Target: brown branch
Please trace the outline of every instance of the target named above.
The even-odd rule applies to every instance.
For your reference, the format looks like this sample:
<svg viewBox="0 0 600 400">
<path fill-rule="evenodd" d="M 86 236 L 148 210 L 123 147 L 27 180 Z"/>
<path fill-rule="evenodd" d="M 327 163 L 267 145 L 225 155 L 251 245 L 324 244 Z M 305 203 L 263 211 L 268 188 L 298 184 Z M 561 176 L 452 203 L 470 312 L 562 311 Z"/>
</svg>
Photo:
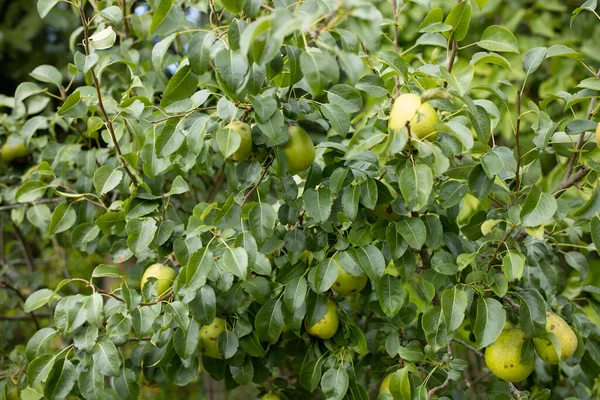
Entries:
<svg viewBox="0 0 600 400">
<path fill-rule="evenodd" d="M 225 177 L 225 173 L 224 170 L 225 166 L 224 164 L 223 166 L 216 175 L 214 183 L 210 193 L 209 194 L 206 201 L 208 203 L 212 203 L 214 200 L 218 191 L 220 188 L 223 182 Z"/>
<path fill-rule="evenodd" d="M 459 43 L 454 40 L 452 40 L 451 45 L 452 46 L 450 55 L 448 59 L 447 65 L 447 69 L 451 74 L 456 59 L 458 48 L 458 44 Z M 447 88 L 448 84 L 449 83 L 445 81 L 443 84 L 443 88 Z"/>
<path fill-rule="evenodd" d="M 49 318 L 51 317 L 51 313 L 29 313 L 29 314 L 7 315 L 0 314 L 0 320 L 9 320 L 16 321 L 27 320 L 32 319 L 33 321 L 36 325 L 37 329 L 39 329 L 39 325 L 37 322 L 37 318 Z"/>
<path fill-rule="evenodd" d="M 512 382 L 507 382 L 508 384 L 509 391 L 515 400 L 521 400 L 521 393 Z"/>
<path fill-rule="evenodd" d="M 395 51 L 398 52 L 399 48 L 398 41 L 398 36 L 399 31 L 398 26 L 398 7 L 397 0 L 390 0 L 392 1 L 392 5 L 394 18 L 393 17 L 394 25 L 394 29 L 393 31 L 394 35 L 394 39 L 393 37 Z"/>
<path fill-rule="evenodd" d="M 481 358 L 485 358 L 485 355 L 480 351 L 471 345 L 464 341 L 460 339 L 454 338 L 452 341 L 461 345 L 467 348 Z"/>
<path fill-rule="evenodd" d="M 428 397 L 432 397 L 434 396 L 436 392 L 445 390 L 448 386 L 450 382 L 451 381 L 449 375 L 444 382 L 440 385 L 433 388 L 428 391 Z"/>
<path fill-rule="evenodd" d="M 138 183 L 136 178 L 123 157 L 114 129 L 111 118 L 109 117 L 104 105 L 101 93 L 101 90 L 98 78 L 93 67 L 89 69 L 95 86 L 98 101 L 98 105 L 105 121 L 106 126 L 121 164 L 127 174 L 135 187 L 137 187 Z M 84 33 L 84 41 L 83 43 L 86 56 L 89 55 L 89 24 L 86 19 L 83 4 L 83 0 L 79 0 L 79 11 Z"/>
<path fill-rule="evenodd" d="M 30 252 L 31 249 L 27 242 L 27 241 L 22 232 L 20 228 L 15 224 L 14 225 L 15 233 L 19 241 L 28 267 L 31 272 L 35 271 L 34 270 L 34 259 Z"/>
<path fill-rule="evenodd" d="M 573 186 L 587 175 L 592 169 L 586 165 L 582 165 L 578 172 L 571 176 L 567 179 L 562 181 L 553 193 L 554 197 L 558 198 L 564 194 L 566 190 Z"/>
<path fill-rule="evenodd" d="M 0 206 L 0 211 L 5 211 L 14 209 L 26 206 L 27 205 L 31 205 L 44 204 L 51 203 L 60 202 L 64 199 L 62 198 L 49 198 L 33 202 L 19 203 L 6 205 L 4 206 Z"/>
<path fill-rule="evenodd" d="M 24 304 L 25 303 L 27 299 L 25 295 L 16 287 L 12 286 L 12 285 L 5 281 L 1 281 L 0 284 L 5 287 L 15 292 Z M 33 313 L 29 313 L 30 317 L 33 321 L 36 326 L 36 329 L 39 330 L 40 326 L 35 314 L 32 312 Z"/>
<path fill-rule="evenodd" d="M 492 256 L 489 261 L 485 270 L 486 274 L 490 269 L 491 267 L 493 262 L 496 258 L 500 249 L 514 230 L 516 228 L 516 224 L 507 232 L 502 240 L 497 246 Z"/>
<path fill-rule="evenodd" d="M 249 199 L 257 189 L 260 184 L 264 179 L 268 171 L 274 160 L 274 158 L 273 158 L 267 162 L 264 167 L 263 172 L 260 177 L 258 181 L 245 196 L 242 201 L 241 206 L 243 206 Z"/>
<path fill-rule="evenodd" d="M 520 309 L 520 306 L 513 302 L 513 300 L 506 296 L 503 296 L 502 299 L 503 300 L 507 303 L 508 303 L 510 307 L 517 311 L 521 310 Z"/>
</svg>

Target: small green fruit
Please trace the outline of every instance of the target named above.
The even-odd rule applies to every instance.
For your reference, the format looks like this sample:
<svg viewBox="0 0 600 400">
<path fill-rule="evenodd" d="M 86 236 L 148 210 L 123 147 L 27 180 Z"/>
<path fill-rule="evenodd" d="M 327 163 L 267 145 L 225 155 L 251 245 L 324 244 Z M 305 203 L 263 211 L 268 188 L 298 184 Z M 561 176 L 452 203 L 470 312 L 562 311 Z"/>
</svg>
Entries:
<svg viewBox="0 0 600 400">
<path fill-rule="evenodd" d="M 439 118 L 434 108 L 427 103 L 422 103 L 420 96 L 413 94 L 403 94 L 397 98 L 394 102 L 390 116 L 388 128 L 395 130 L 399 130 L 406 126 L 407 122 L 410 121 L 410 125 L 411 133 L 420 139 L 428 138 L 433 140 L 436 137 L 434 125 L 439 122 Z"/>
<path fill-rule="evenodd" d="M 303 129 L 297 126 L 289 126 L 289 141 L 280 148 L 287 158 L 288 166 L 288 172 L 293 175 L 294 175 L 311 167 L 315 158 L 315 148 L 313 143 L 307 132 Z"/>
<path fill-rule="evenodd" d="M 519 382 L 524 380 L 530 375 L 534 368 L 534 362 L 533 358 L 528 364 L 521 363 L 521 352 L 524 344 L 527 339 L 523 331 L 519 329 L 516 328 L 512 329 L 504 329 L 494 344 L 487 347 L 485 351 L 485 358 L 486 364 L 490 371 L 500 378 L 508 382 Z"/>
<path fill-rule="evenodd" d="M 267 393 L 261 397 L 261 400 L 279 400 L 281 399 L 277 394 L 271 393 Z"/>
<path fill-rule="evenodd" d="M 377 222 L 383 220 L 387 220 L 391 222 L 399 221 L 401 217 L 393 211 L 392 206 L 389 202 L 388 204 L 379 204 L 375 206 L 373 210 L 366 209 L 366 213 L 367 217 L 370 222 Z"/>
<path fill-rule="evenodd" d="M 200 352 L 205 356 L 218 359 L 224 358 L 218 348 L 218 342 L 217 340 L 220 334 L 226 330 L 226 321 L 220 318 L 215 318 L 210 325 L 201 327 L 200 334 L 200 338 L 199 342 Z"/>
<path fill-rule="evenodd" d="M 389 373 L 391 374 L 386 375 L 383 380 L 380 386 L 380 390 L 379 388 L 380 393 L 391 393 L 389 388 L 392 377 L 394 373 Z"/>
<path fill-rule="evenodd" d="M 333 290 L 339 294 L 346 296 L 348 296 L 359 292 L 366 286 L 368 278 L 365 276 L 356 276 L 352 275 L 345 270 L 338 261 L 338 274 L 337 278 L 332 287 Z"/>
<path fill-rule="evenodd" d="M 598 147 L 600 147 L 600 123 L 599 123 L 596 130 L 596 142 Z"/>
<path fill-rule="evenodd" d="M 327 308 L 323 318 L 313 325 L 309 325 L 305 320 L 305 326 L 308 333 L 314 336 L 318 337 L 322 339 L 329 339 L 334 336 L 337 331 L 339 324 L 339 318 L 336 303 L 330 299 L 328 299 Z"/>
<path fill-rule="evenodd" d="M 251 156 L 252 152 L 252 135 L 250 126 L 240 121 L 233 121 L 226 126 L 226 129 L 228 129 L 239 134 L 241 140 L 239 148 L 234 152 L 231 158 L 236 161 L 240 161 L 247 160 Z"/>
<path fill-rule="evenodd" d="M 158 263 L 152 265 L 146 269 L 142 277 L 141 284 L 142 291 L 144 287 L 149 278 L 156 278 L 158 281 L 158 297 L 162 296 L 165 293 L 172 287 L 174 281 L 177 274 L 176 271 L 172 268 L 163 264 Z"/>
<path fill-rule="evenodd" d="M 560 343 L 561 356 L 559 357 L 563 360 L 570 358 L 576 351 L 578 344 L 577 336 L 568 324 L 559 316 L 553 313 L 548 312 L 546 315 L 547 319 L 546 328 L 547 332 L 554 334 Z M 534 343 L 537 354 L 539 355 L 541 359 L 549 364 L 558 364 L 559 358 L 555 348 L 552 342 L 549 338 L 534 338 Z"/>
<path fill-rule="evenodd" d="M 2 147 L 0 151 L 0 155 L 3 161 L 10 163 L 21 163 L 26 160 L 30 153 L 28 149 L 25 145 L 23 141 L 10 137 L 7 141 Z"/>
</svg>

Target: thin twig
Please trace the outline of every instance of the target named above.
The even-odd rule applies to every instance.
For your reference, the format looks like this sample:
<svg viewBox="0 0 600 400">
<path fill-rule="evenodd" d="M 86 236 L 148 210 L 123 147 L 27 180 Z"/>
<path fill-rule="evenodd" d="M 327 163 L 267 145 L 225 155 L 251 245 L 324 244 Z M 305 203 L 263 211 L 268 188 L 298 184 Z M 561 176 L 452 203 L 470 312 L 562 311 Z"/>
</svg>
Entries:
<svg viewBox="0 0 600 400">
<path fill-rule="evenodd" d="M 206 201 L 208 203 L 212 203 L 214 200 L 223 182 L 225 177 L 225 173 L 224 171 L 225 165 L 223 165 L 223 166 L 216 175 L 214 183 L 210 193 L 209 194 Z"/>
<path fill-rule="evenodd" d="M 15 321 L 26 320 L 32 319 L 33 321 L 36 325 L 37 329 L 39 329 L 39 325 L 37 322 L 37 318 L 47 318 L 51 317 L 51 313 L 29 313 L 29 314 L 7 315 L 0 314 L 0 320 L 11 320 Z"/>
<path fill-rule="evenodd" d="M 464 341 L 460 339 L 455 338 L 451 340 L 454 342 L 460 344 L 467 348 L 473 352 L 478 356 L 481 358 L 485 358 L 484 354 L 471 345 Z"/>
<path fill-rule="evenodd" d="M 111 118 L 109 117 L 104 105 L 101 93 L 100 85 L 97 76 L 93 67 L 89 69 L 92 77 L 98 99 L 98 105 L 105 121 L 106 126 L 121 164 L 135 187 L 137 187 L 138 183 L 136 177 L 130 169 L 124 158 L 117 140 Z M 86 56 L 89 55 L 89 25 L 86 19 L 83 6 L 83 0 L 79 0 L 79 11 L 84 33 L 84 41 L 83 43 Z"/>
<path fill-rule="evenodd" d="M 393 29 L 394 36 L 393 38 L 395 51 L 398 52 L 399 48 L 398 41 L 398 31 L 399 33 L 398 24 L 398 9 L 397 0 L 391 0 L 392 2 L 392 6 L 394 18 L 393 17 L 394 25 L 394 31 Z"/>
<path fill-rule="evenodd" d="M 442 391 L 446 389 L 448 386 L 451 380 L 449 376 L 448 376 L 442 384 L 433 388 L 428 391 L 428 397 L 433 397 L 438 391 Z"/>
<path fill-rule="evenodd" d="M 452 40 L 451 45 L 451 51 L 450 55 L 448 59 L 447 67 L 447 71 L 451 73 L 455 62 L 458 49 L 458 43 L 454 40 Z M 449 83 L 445 81 L 443 84 L 443 88 L 447 88 L 448 84 Z"/>
<path fill-rule="evenodd" d="M 495 260 L 497 256 L 500 249 L 514 230 L 516 228 L 516 224 L 507 232 L 502 240 L 497 246 L 494 252 L 487 265 L 485 272 L 487 273 L 490 269 L 494 260 Z"/>
<path fill-rule="evenodd" d="M 24 304 L 25 303 L 27 299 L 25 295 L 16 287 L 12 285 L 5 281 L 0 281 L 0 284 L 5 287 L 15 292 Z M 36 326 L 36 329 L 40 330 L 40 326 L 35 314 L 33 313 L 29 313 L 31 318 Z"/>
<path fill-rule="evenodd" d="M 274 158 L 273 158 L 267 162 L 264 167 L 263 172 L 260 177 L 258 181 L 244 197 L 242 201 L 241 206 L 243 206 L 249 199 L 257 189 L 260 184 L 264 179 L 268 171 L 274 160 Z"/>
<path fill-rule="evenodd" d="M 5 211 L 23 207 L 27 205 L 34 205 L 52 203 L 59 202 L 63 201 L 63 198 L 50 198 L 46 199 L 42 199 L 34 202 L 30 202 L 11 204 L 3 206 L 0 206 L 0 211 Z"/>
<path fill-rule="evenodd" d="M 516 146 L 516 166 L 515 175 L 516 173 L 515 182 L 515 204 L 517 204 L 519 196 L 521 181 L 520 182 L 521 159 L 520 133 L 521 117 L 521 112 L 522 94 L 521 90 L 517 90 L 517 105 L 516 103 L 517 110 L 517 117 L 515 134 Z"/>
<path fill-rule="evenodd" d="M 509 392 L 511 393 L 515 400 L 521 400 L 521 393 L 516 387 L 513 383 L 509 382 L 508 383 Z"/>
<path fill-rule="evenodd" d="M 27 241 L 22 232 L 20 228 L 15 224 L 14 225 L 15 233 L 19 241 L 28 267 L 31 272 L 35 271 L 34 270 L 34 259 L 30 252 L 31 249 L 27 242 Z"/>
<path fill-rule="evenodd" d="M 520 309 L 520 306 L 513 302 L 513 300 L 506 296 L 503 296 L 502 299 L 503 300 L 507 303 L 508 303 L 510 307 L 517 311 L 521 310 Z"/>
</svg>

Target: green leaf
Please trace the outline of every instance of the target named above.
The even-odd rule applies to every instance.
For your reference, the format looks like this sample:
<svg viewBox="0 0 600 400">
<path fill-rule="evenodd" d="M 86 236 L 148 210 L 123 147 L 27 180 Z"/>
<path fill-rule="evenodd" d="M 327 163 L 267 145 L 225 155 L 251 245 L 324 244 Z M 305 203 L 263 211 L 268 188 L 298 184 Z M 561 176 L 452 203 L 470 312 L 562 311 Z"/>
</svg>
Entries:
<svg viewBox="0 0 600 400">
<path fill-rule="evenodd" d="M 339 105 L 335 104 L 323 104 L 321 107 L 321 111 L 323 115 L 327 120 L 330 124 L 333 130 L 343 137 L 347 135 L 350 129 L 351 124 L 350 119 L 348 115 Z"/>
<path fill-rule="evenodd" d="M 215 57 L 215 64 L 217 71 L 225 86 L 224 89 L 232 93 L 236 93 L 243 86 L 244 80 L 249 68 L 248 60 L 243 54 L 238 51 L 221 50 Z"/>
<path fill-rule="evenodd" d="M 399 177 L 399 183 L 401 192 L 410 210 L 418 210 L 426 205 L 433 187 L 433 174 L 429 166 L 422 164 L 410 165 L 402 170 Z"/>
<path fill-rule="evenodd" d="M 181 146 L 185 140 L 185 136 L 183 132 L 183 124 L 179 123 L 177 119 L 170 119 L 163 127 L 159 134 L 155 143 L 155 151 L 158 157 L 166 157 L 176 152 Z"/>
<path fill-rule="evenodd" d="M 408 79 L 408 66 L 406 62 L 398 53 L 389 51 L 382 51 L 377 54 L 377 56 L 383 63 L 387 65 L 399 75 L 403 77 L 404 79 Z"/>
<path fill-rule="evenodd" d="M 479 199 L 482 200 L 488 195 L 491 190 L 493 186 L 494 180 L 488 177 L 482 165 L 480 164 L 474 167 L 471 171 L 468 177 L 468 186 L 471 193 L 472 194 Z"/>
<path fill-rule="evenodd" d="M 174 0 L 160 0 L 152 16 L 152 19 L 149 28 L 149 33 L 153 34 L 157 29 L 166 19 L 174 4 Z"/>
<path fill-rule="evenodd" d="M 283 325 L 283 315 L 280 300 L 271 300 L 262 306 L 256 315 L 255 322 L 255 326 L 256 332 L 261 340 L 272 344 L 276 343 L 280 336 Z"/>
<path fill-rule="evenodd" d="M 178 101 L 190 98 L 196 91 L 198 87 L 198 76 L 192 71 L 190 65 L 182 66 L 169 81 L 163 93 L 163 96 L 160 103 L 161 107 L 166 107 Z M 162 0 L 162 2 L 167 1 L 172 1 L 170 0 Z"/>
<path fill-rule="evenodd" d="M 442 312 L 448 331 L 452 332 L 459 328 L 465 317 L 465 313 L 468 302 L 466 291 L 456 288 L 444 290 L 441 299 Z"/>
<path fill-rule="evenodd" d="M 424 222 L 418 218 L 414 217 L 408 219 L 397 222 L 396 227 L 398 233 L 402 236 L 409 246 L 416 249 L 420 249 L 425 242 L 426 238 L 426 228 Z"/>
<path fill-rule="evenodd" d="M 478 52 L 472 56 L 471 61 L 472 65 L 478 65 L 484 63 L 493 64 L 498 65 L 510 71 L 511 70 L 511 66 L 508 60 L 502 56 L 496 53 Z"/>
<path fill-rule="evenodd" d="M 199 32 L 194 35 L 190 41 L 188 51 L 188 55 L 192 69 L 195 73 L 200 75 L 206 72 L 210 66 L 211 59 L 210 54 L 211 48 L 216 39 L 214 32 Z"/>
<path fill-rule="evenodd" d="M 436 351 L 443 347 L 445 347 L 449 340 L 443 314 L 439 306 L 431 306 L 423 313 L 422 324 L 426 339 L 429 345 L 431 345 Z"/>
<path fill-rule="evenodd" d="M 274 209 L 270 204 L 262 202 L 251 209 L 248 215 L 248 220 L 251 232 L 259 246 L 266 242 L 271 236 L 275 228 L 275 225 L 277 221 L 277 217 Z"/>
<path fill-rule="evenodd" d="M 565 128 L 565 132 L 570 135 L 578 134 L 589 131 L 595 131 L 599 123 L 593 121 L 576 119 L 569 122 Z M 600 91 L 600 84 L 598 89 Z M 600 80 L 597 81 L 600 83 Z"/>
<path fill-rule="evenodd" d="M 501 333 L 504 327 L 506 319 L 506 313 L 500 302 L 499 302 L 493 298 L 481 298 L 477 300 L 477 306 L 475 323 L 474 328 L 474 332 L 476 339 L 476 347 L 479 349 L 486 347 L 495 342 Z"/>
<path fill-rule="evenodd" d="M 104 264 L 100 264 L 93 270 L 92 274 L 92 278 L 103 277 L 121 278 L 121 272 L 117 266 L 113 265 Z"/>
<path fill-rule="evenodd" d="M 21 185 L 16 192 L 15 199 L 19 202 L 24 203 L 29 202 L 33 202 L 41 198 L 44 194 L 48 185 L 40 181 L 32 180 L 34 181 L 28 181 Z"/>
<path fill-rule="evenodd" d="M 386 265 L 383 255 L 379 249 L 370 244 L 369 245 L 355 249 L 356 257 L 361 268 L 373 282 L 378 283 L 384 272 Z"/>
<path fill-rule="evenodd" d="M 522 208 L 520 215 L 522 223 L 526 227 L 534 227 L 539 226 L 550 221 L 557 210 L 557 203 L 555 199 L 551 194 L 543 193 L 540 187 L 535 184 L 531 189 L 524 202 Z"/>
<path fill-rule="evenodd" d="M 324 373 L 321 379 L 321 387 L 327 400 L 342 400 L 348 391 L 349 381 L 349 377 L 347 371 L 343 368 L 339 367 L 329 369 Z"/>
<path fill-rule="evenodd" d="M 48 289 L 41 289 L 36 291 L 29 295 L 24 305 L 23 310 L 28 313 L 29 313 L 40 308 L 53 300 L 58 297 L 52 290 Z"/>
<path fill-rule="evenodd" d="M 55 209 L 52 216 L 49 226 L 48 230 L 48 234 L 52 235 L 63 232 L 71 228 L 74 224 L 76 220 L 77 216 L 75 210 L 69 205 L 63 204 L 59 204 Z"/>
<path fill-rule="evenodd" d="M 240 146 L 241 142 L 241 136 L 235 131 L 231 129 L 224 128 L 218 130 L 215 137 L 217 144 L 219 150 L 223 157 L 227 158 L 231 157 Z"/>
<path fill-rule="evenodd" d="M 346 84 L 342 84 L 334 86 L 327 91 L 327 97 L 330 103 L 336 104 L 348 113 L 354 113 L 360 111 L 363 106 L 362 98 L 358 90 Z"/>
<path fill-rule="evenodd" d="M 21 134 L 20 135 L 26 145 L 28 145 L 31 139 L 37 130 L 42 129 L 47 129 L 48 125 L 46 117 L 40 116 L 36 116 L 26 121 L 21 130 Z"/>
<path fill-rule="evenodd" d="M 522 254 L 516 251 L 508 251 L 504 256 L 502 263 L 502 269 L 505 275 L 509 282 L 520 279 L 522 276 L 524 270 L 525 260 Z"/>
<path fill-rule="evenodd" d="M 246 0 L 221 0 L 222 3 L 226 10 L 233 14 L 239 14 L 243 10 L 246 3 Z"/>
<path fill-rule="evenodd" d="M 218 346 L 219 350 L 223 356 L 224 359 L 229 359 L 235 355 L 238 349 L 239 345 L 239 341 L 237 335 L 233 331 L 229 330 L 221 333 L 218 338 Z"/>
<path fill-rule="evenodd" d="M 520 326 L 527 337 L 544 337 L 546 334 L 546 309 L 544 300 L 538 290 L 532 289 L 517 289 L 517 296 L 520 298 L 519 319 Z"/>
<path fill-rule="evenodd" d="M 75 366 L 70 361 L 65 358 L 62 358 L 54 363 L 46 381 L 44 388 L 44 396 L 50 400 L 62 400 L 70 393 L 77 379 L 77 372 Z"/>
<path fill-rule="evenodd" d="M 104 399 L 104 393 L 105 377 L 100 372 L 98 367 L 95 363 L 91 363 L 78 375 L 78 385 L 79 389 L 86 400 L 100 400 Z"/>
<path fill-rule="evenodd" d="M 94 174 L 93 181 L 98 195 L 102 196 L 117 187 L 121 181 L 123 177 L 123 173 L 120 168 L 112 169 L 107 166 L 101 166 Z"/>
<path fill-rule="evenodd" d="M 338 270 L 339 262 L 334 258 L 328 258 L 321 261 L 318 265 L 315 270 L 314 283 L 315 289 L 317 293 L 321 293 L 326 291 L 330 289 L 336 280 L 338 276 Z"/>
<path fill-rule="evenodd" d="M 593 243 L 595 247 L 598 254 L 600 254 L 600 217 L 598 216 L 593 216 L 590 222 L 590 231 Z"/>
<path fill-rule="evenodd" d="M 443 33 L 449 40 L 453 40 L 459 42 L 465 38 L 469 29 L 470 21 L 471 21 L 472 7 L 468 1 L 464 1 L 455 5 L 445 19 L 444 23 L 452 27 L 452 29 Z"/>
<path fill-rule="evenodd" d="M 546 57 L 547 49 L 546 47 L 536 47 L 531 49 L 524 54 L 523 61 L 523 69 L 525 72 L 526 76 L 531 74 L 537 70 L 543 61 Z"/>
<path fill-rule="evenodd" d="M 480 47 L 493 52 L 506 52 L 519 53 L 519 46 L 516 38 L 512 32 L 501 26 L 493 25 L 486 28 L 481 39 L 477 44 Z"/>
<path fill-rule="evenodd" d="M 92 357 L 100 372 L 101 373 L 106 376 L 118 376 L 121 362 L 118 352 L 114 344 L 106 338 L 102 338 L 95 344 Z"/>
<path fill-rule="evenodd" d="M 246 279 L 247 275 L 248 265 L 248 255 L 245 249 L 241 247 L 234 248 L 226 247 L 223 254 L 223 263 L 225 267 L 229 272 L 238 277 L 242 279 Z"/>
<path fill-rule="evenodd" d="M 49 374 L 56 360 L 56 355 L 46 354 L 40 356 L 36 358 L 28 365 L 27 370 L 27 378 L 30 385 L 35 386 L 46 381 Z"/>
<path fill-rule="evenodd" d="M 313 96 L 319 95 L 328 84 L 337 82 L 339 78 L 339 68 L 336 60 L 328 53 L 324 51 L 314 51 L 311 47 L 311 51 L 303 52 L 300 57 L 300 64 L 302 72 L 308 85 L 312 91 Z"/>
<path fill-rule="evenodd" d="M 29 75 L 33 78 L 41 82 L 54 84 L 57 88 L 61 88 L 62 76 L 59 70 L 55 67 L 51 65 L 40 65 L 33 70 Z M 78 91 L 74 93 L 79 93 Z"/>
<path fill-rule="evenodd" d="M 48 352 L 49 345 L 51 344 L 57 333 L 56 329 L 50 328 L 42 328 L 34 334 L 29 340 L 26 347 L 25 352 L 28 360 L 32 361 L 36 358 Z"/>
<path fill-rule="evenodd" d="M 126 368 L 122 368 L 120 374 L 113 381 L 113 386 L 118 394 L 119 398 L 123 400 L 137 400 L 140 396 L 140 387 L 137 381 L 136 374 L 131 370 Z"/>
<path fill-rule="evenodd" d="M 316 222 L 324 222 L 328 220 L 332 209 L 332 195 L 330 190 L 324 186 L 317 190 L 309 189 L 304 193 L 304 204 L 307 214 Z"/>
<path fill-rule="evenodd" d="M 302 276 L 291 279 L 285 286 L 283 301 L 288 311 L 293 312 L 297 309 L 301 307 L 306 300 L 306 296 L 308 289 L 306 279 Z"/>
<path fill-rule="evenodd" d="M 391 318 L 395 317 L 402 307 L 404 303 L 405 292 L 402 282 L 397 278 L 389 274 L 384 274 L 379 281 L 377 285 L 377 296 L 382 309 L 387 316 Z"/>
<path fill-rule="evenodd" d="M 58 4 L 60 0 L 38 0 L 37 5 L 37 9 L 39 14 L 41 18 L 45 18 L 46 15 Z"/>
<path fill-rule="evenodd" d="M 147 249 L 153 240 L 157 229 L 156 221 L 152 218 L 146 218 L 142 219 L 131 219 L 126 223 L 127 241 L 128 246 L 134 254 L 138 254 Z"/>
<path fill-rule="evenodd" d="M 394 398 L 403 399 L 411 399 L 411 389 L 409 373 L 409 366 L 400 369 L 393 374 L 391 378 L 389 386 L 390 392 Z"/>
</svg>

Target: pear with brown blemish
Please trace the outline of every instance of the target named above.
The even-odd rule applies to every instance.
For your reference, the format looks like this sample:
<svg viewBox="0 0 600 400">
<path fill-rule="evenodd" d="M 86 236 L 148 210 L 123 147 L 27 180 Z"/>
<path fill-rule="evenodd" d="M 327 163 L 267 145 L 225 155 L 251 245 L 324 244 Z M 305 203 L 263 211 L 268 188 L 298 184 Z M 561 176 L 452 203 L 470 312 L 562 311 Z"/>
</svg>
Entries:
<svg viewBox="0 0 600 400">
<path fill-rule="evenodd" d="M 560 359 L 566 360 L 574 354 L 578 346 L 578 342 L 576 334 L 566 322 L 559 316 L 553 313 L 548 312 L 546 315 L 547 319 L 546 328 L 547 332 L 554 334 L 560 345 Z M 542 360 L 549 364 L 559 364 L 559 357 L 552 341 L 548 338 L 534 338 L 534 343 L 536 351 Z"/>
<path fill-rule="evenodd" d="M 521 362 L 521 352 L 527 337 L 521 329 L 514 328 L 503 330 L 496 342 L 486 348 L 485 353 L 485 362 L 490 371 L 500 378 L 508 382 L 519 382 L 524 380 L 530 375 L 534 368 L 534 359 L 527 363 Z"/>
<path fill-rule="evenodd" d="M 308 324 L 305 320 L 305 326 L 308 333 L 314 336 L 318 337 L 322 339 L 329 339 L 335 335 L 339 326 L 339 319 L 338 312 L 336 304 L 333 300 L 329 299 L 327 301 L 327 307 L 326 311 L 324 315 L 318 322 L 313 325 Z"/>
<path fill-rule="evenodd" d="M 218 336 L 227 329 L 226 325 L 226 321 L 220 318 L 215 318 L 210 325 L 201 326 L 199 344 L 200 352 L 205 356 L 218 359 L 224 358 L 218 348 Z"/>
</svg>

